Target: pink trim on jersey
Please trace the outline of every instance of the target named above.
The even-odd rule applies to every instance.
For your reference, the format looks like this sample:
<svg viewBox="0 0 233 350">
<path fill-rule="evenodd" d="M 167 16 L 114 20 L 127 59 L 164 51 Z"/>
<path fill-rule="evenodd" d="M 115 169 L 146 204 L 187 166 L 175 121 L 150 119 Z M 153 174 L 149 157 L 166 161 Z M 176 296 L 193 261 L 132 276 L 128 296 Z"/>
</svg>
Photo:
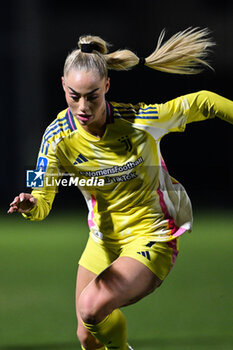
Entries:
<svg viewBox="0 0 233 350">
<path fill-rule="evenodd" d="M 164 161 L 162 157 L 160 158 L 161 160 L 161 164 L 163 169 L 167 172 L 168 172 L 168 170 Z"/>
<path fill-rule="evenodd" d="M 165 203 L 162 191 L 160 189 L 160 183 L 159 186 L 157 190 L 158 196 L 159 194 L 160 204 L 161 208 L 165 218 L 166 219 L 168 220 L 168 224 L 170 229 L 171 229 L 171 235 L 172 235 L 176 232 L 178 228 L 175 224 L 174 220 L 170 215 L 167 209 L 167 207 Z"/>
<path fill-rule="evenodd" d="M 183 227 L 178 227 L 175 223 L 174 219 L 171 217 L 169 213 L 165 202 L 164 199 L 162 191 L 160 189 L 160 182 L 158 187 L 157 192 L 159 196 L 160 200 L 160 205 L 165 218 L 166 219 L 168 220 L 168 224 L 170 229 L 171 229 L 171 234 L 174 238 L 178 237 L 184 233 L 187 229 Z"/>
<path fill-rule="evenodd" d="M 71 119 L 70 113 L 70 109 L 68 109 L 68 116 L 70 124 L 74 132 L 75 128 Z"/>
<path fill-rule="evenodd" d="M 89 228 L 94 227 L 92 226 L 96 226 L 95 225 L 92 219 L 90 219 L 89 218 L 88 223 Z"/>
<path fill-rule="evenodd" d="M 176 234 L 173 234 L 173 237 L 178 237 L 183 234 L 186 230 L 185 228 L 181 227 L 174 233 Z"/>
<path fill-rule="evenodd" d="M 91 196 L 92 209 L 91 214 L 91 219 L 88 220 L 88 225 L 90 229 L 91 227 L 95 226 L 93 219 L 94 218 L 94 214 L 93 209 L 94 211 L 94 207 L 96 204 L 96 198 L 95 200 L 94 196 Z"/>
</svg>

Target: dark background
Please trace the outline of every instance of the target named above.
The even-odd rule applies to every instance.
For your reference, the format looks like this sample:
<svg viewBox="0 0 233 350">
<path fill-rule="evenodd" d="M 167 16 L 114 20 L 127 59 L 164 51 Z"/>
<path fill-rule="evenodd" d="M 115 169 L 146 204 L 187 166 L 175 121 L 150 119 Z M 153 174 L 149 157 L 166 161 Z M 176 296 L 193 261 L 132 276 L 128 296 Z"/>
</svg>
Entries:
<svg viewBox="0 0 233 350">
<path fill-rule="evenodd" d="M 195 76 L 179 76 L 162 73 L 146 68 L 136 68 L 129 72 L 110 72 L 111 88 L 107 96 L 108 100 L 135 103 L 139 101 L 154 103 L 160 103 L 184 94 L 204 89 L 218 93 L 233 100 L 232 76 L 233 46 L 232 34 L 233 30 L 233 1 L 205 1 L 201 0 L 191 1 L 119 1 L 115 2 L 95 1 L 58 1 L 26 0 L 16 1 L 10 0 L 2 4 L 1 35 L 1 144 L 1 189 L 0 204 L 3 210 L 7 210 L 9 203 L 18 192 L 27 191 L 25 184 L 25 170 L 34 168 L 43 132 L 47 126 L 66 105 L 61 84 L 61 78 L 64 61 L 69 51 L 75 47 L 79 36 L 85 34 L 98 35 L 113 45 L 111 50 L 128 47 L 133 50 L 140 56 L 146 57 L 154 50 L 159 34 L 164 27 L 167 31 L 166 38 L 190 26 L 209 27 L 217 44 L 210 56 L 211 63 L 215 70 L 206 69 L 202 74 Z M 177 133 L 166 136 L 162 142 L 162 152 L 170 172 L 176 178 L 185 186 L 193 201 L 195 207 L 204 206 L 233 206 L 233 178 L 232 145 L 233 126 L 215 118 L 215 120 L 189 125 L 184 133 Z M 56 207 L 82 206 L 86 204 L 74 187 L 61 190 L 56 200 Z"/>
</svg>

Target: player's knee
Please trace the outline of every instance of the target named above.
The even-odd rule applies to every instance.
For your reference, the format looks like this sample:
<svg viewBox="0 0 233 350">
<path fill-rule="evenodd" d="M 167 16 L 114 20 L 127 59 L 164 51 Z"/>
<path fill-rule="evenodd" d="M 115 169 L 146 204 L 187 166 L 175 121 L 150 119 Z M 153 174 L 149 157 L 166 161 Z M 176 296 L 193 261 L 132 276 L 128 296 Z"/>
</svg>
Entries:
<svg viewBox="0 0 233 350">
<path fill-rule="evenodd" d="M 80 295 L 78 306 L 81 317 L 84 323 L 91 324 L 95 324 L 99 322 L 101 310 L 98 300 L 99 300 L 98 296 L 88 292 L 86 289 L 85 292 Z"/>
</svg>

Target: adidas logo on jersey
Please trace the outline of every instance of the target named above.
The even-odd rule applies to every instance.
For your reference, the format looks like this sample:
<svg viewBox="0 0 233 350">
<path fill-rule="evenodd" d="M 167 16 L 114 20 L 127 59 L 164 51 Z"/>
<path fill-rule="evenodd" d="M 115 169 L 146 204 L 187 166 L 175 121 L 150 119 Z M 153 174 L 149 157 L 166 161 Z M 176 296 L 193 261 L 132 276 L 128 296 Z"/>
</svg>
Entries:
<svg viewBox="0 0 233 350">
<path fill-rule="evenodd" d="M 89 161 L 81 154 L 80 153 L 73 164 L 75 165 L 83 163 Z"/>
</svg>

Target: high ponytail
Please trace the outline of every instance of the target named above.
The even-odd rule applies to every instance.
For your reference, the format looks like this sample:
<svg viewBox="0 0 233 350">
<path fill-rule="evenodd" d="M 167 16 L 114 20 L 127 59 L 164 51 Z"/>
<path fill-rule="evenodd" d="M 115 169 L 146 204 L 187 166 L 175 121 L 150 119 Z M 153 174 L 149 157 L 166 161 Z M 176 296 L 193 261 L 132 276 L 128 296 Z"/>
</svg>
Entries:
<svg viewBox="0 0 233 350">
<path fill-rule="evenodd" d="M 81 50 L 83 44 L 92 44 L 94 48 L 93 53 L 97 53 L 98 52 L 103 55 L 107 53 L 108 51 L 109 44 L 101 38 L 97 36 L 85 35 L 84 35 L 80 37 L 78 41 L 78 46 Z"/>
<path fill-rule="evenodd" d="M 206 59 L 210 48 L 216 44 L 209 38 L 209 30 L 207 29 L 189 28 L 174 35 L 167 41 L 163 43 L 163 41 L 165 34 L 165 30 L 162 31 L 159 37 L 156 48 L 152 54 L 143 60 L 143 63 L 150 68 L 168 73 L 183 74 L 196 74 L 201 72 L 202 70 L 201 66 L 207 66 L 211 68 Z M 132 51 L 126 50 L 119 50 L 105 56 L 108 68 L 119 70 L 127 70 L 139 64 L 140 60 Z"/>
<path fill-rule="evenodd" d="M 209 30 L 206 28 L 202 29 L 194 28 L 189 28 L 172 36 L 169 40 L 162 44 L 165 34 L 165 30 L 162 31 L 159 37 L 156 49 L 146 60 L 145 65 L 151 68 L 170 73 L 181 74 L 198 74 L 203 70 L 201 66 L 206 66 L 211 67 L 206 59 L 211 47 L 216 44 L 209 38 Z"/>
<path fill-rule="evenodd" d="M 108 69 L 105 58 L 105 54 L 108 52 L 108 48 L 109 44 L 99 37 L 97 36 L 86 35 L 80 37 L 78 41 L 78 47 L 80 48 L 74 50 L 67 56 L 64 67 L 64 76 L 68 74 L 72 69 L 81 70 L 83 69 L 87 71 L 92 70 L 96 70 L 101 77 L 107 77 L 108 73 Z M 89 51 L 81 48 L 89 45 Z"/>
<path fill-rule="evenodd" d="M 157 70 L 169 73 L 182 74 L 196 74 L 202 72 L 202 66 L 207 66 L 211 68 L 207 60 L 207 57 L 211 47 L 215 44 L 209 36 L 209 30 L 206 28 L 202 29 L 196 28 L 189 28 L 172 36 L 170 39 L 163 43 L 165 34 L 165 30 L 162 31 L 159 37 L 156 48 L 151 55 L 144 59 L 140 59 L 135 53 L 130 50 L 118 50 L 112 53 L 108 53 L 109 44 L 99 37 L 89 35 L 80 37 L 78 43 L 79 49 L 74 50 L 66 59 L 64 70 L 64 75 L 68 73 L 72 68 L 89 70 L 94 69 L 99 73 L 101 77 L 107 77 L 107 73 L 108 69 L 119 70 L 128 70 L 136 66 L 141 62 L 148 67 Z"/>
</svg>

